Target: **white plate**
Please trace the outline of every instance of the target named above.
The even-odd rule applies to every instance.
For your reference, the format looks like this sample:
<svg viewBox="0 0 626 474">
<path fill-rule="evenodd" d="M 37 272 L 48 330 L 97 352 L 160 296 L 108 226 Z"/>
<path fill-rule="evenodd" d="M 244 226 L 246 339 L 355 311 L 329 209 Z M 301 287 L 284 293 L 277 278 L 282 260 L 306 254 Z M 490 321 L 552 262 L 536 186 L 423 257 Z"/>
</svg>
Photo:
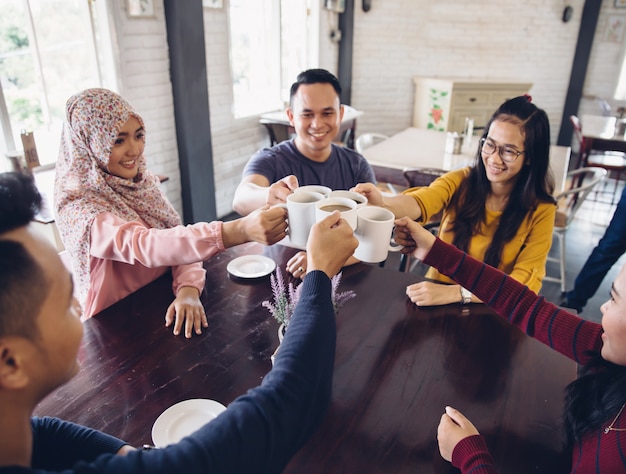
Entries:
<svg viewBox="0 0 626 474">
<path fill-rule="evenodd" d="M 226 407 L 217 401 L 208 399 L 190 399 L 178 403 L 165 410 L 157 419 L 152 428 L 152 438 L 153 442 L 156 447 L 163 447 L 170 444 L 176 443 L 186 436 L 194 432 L 205 424 L 218 416 Z"/>
<path fill-rule="evenodd" d="M 273 272 L 276 266 L 275 262 L 270 258 L 260 255 L 250 255 L 238 257 L 229 262 L 227 266 L 227 271 L 235 277 L 244 278 L 258 278 L 268 275 Z"/>
</svg>

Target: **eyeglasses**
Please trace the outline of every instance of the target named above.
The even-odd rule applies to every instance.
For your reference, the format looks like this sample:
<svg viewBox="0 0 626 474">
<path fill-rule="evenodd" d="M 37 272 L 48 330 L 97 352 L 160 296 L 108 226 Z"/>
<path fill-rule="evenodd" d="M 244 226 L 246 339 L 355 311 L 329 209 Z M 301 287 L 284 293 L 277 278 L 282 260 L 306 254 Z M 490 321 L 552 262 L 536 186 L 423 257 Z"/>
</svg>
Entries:
<svg viewBox="0 0 626 474">
<path fill-rule="evenodd" d="M 519 155 L 525 153 L 525 151 L 518 151 L 512 147 L 506 146 L 501 146 L 497 145 L 490 139 L 486 138 L 482 138 L 481 141 L 482 152 L 487 155 L 491 155 L 498 151 L 501 159 L 505 162 L 510 163 L 515 161 Z"/>
</svg>

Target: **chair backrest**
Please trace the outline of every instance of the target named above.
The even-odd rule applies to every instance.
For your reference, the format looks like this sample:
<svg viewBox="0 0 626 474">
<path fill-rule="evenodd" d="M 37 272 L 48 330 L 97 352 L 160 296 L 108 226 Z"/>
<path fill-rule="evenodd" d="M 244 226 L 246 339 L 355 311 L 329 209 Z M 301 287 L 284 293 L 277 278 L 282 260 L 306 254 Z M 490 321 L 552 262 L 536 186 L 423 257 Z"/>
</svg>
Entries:
<svg viewBox="0 0 626 474">
<path fill-rule="evenodd" d="M 603 180 L 607 175 L 607 170 L 596 167 L 583 167 L 569 172 L 567 176 L 572 183 L 572 188 L 557 195 L 556 198 L 558 205 L 557 214 L 555 220 L 555 230 L 565 230 L 574 217 L 576 213 L 593 187 Z"/>
<path fill-rule="evenodd" d="M 379 142 L 389 139 L 390 137 L 386 135 L 378 133 L 364 133 L 357 137 L 355 144 L 355 148 L 358 153 L 362 153 L 362 151 L 371 146 Z"/>
<path fill-rule="evenodd" d="M 409 184 L 409 187 L 421 187 L 430 185 L 433 181 L 447 172 L 444 170 L 436 168 L 405 168 L 402 173 Z"/>
</svg>

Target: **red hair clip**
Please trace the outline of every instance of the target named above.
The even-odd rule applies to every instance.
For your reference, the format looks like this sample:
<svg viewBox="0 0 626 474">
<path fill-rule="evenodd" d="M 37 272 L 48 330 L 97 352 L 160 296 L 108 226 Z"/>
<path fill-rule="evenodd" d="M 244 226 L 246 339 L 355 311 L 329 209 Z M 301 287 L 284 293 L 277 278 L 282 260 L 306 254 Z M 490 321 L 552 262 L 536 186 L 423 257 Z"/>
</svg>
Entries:
<svg viewBox="0 0 626 474">
<path fill-rule="evenodd" d="M 530 94 L 524 94 L 523 97 L 525 97 L 530 104 L 532 102 L 532 98 Z"/>
</svg>

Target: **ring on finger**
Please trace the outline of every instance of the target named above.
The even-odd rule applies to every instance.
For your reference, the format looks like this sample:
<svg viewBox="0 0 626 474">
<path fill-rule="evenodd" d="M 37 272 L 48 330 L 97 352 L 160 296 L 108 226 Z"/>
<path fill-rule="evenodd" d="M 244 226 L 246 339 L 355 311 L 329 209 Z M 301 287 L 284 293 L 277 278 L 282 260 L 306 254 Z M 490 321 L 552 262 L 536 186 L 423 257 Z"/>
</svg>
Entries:
<svg viewBox="0 0 626 474">
<path fill-rule="evenodd" d="M 300 266 L 298 269 L 298 270 L 300 273 L 304 273 L 304 271 L 303 267 Z"/>
</svg>

